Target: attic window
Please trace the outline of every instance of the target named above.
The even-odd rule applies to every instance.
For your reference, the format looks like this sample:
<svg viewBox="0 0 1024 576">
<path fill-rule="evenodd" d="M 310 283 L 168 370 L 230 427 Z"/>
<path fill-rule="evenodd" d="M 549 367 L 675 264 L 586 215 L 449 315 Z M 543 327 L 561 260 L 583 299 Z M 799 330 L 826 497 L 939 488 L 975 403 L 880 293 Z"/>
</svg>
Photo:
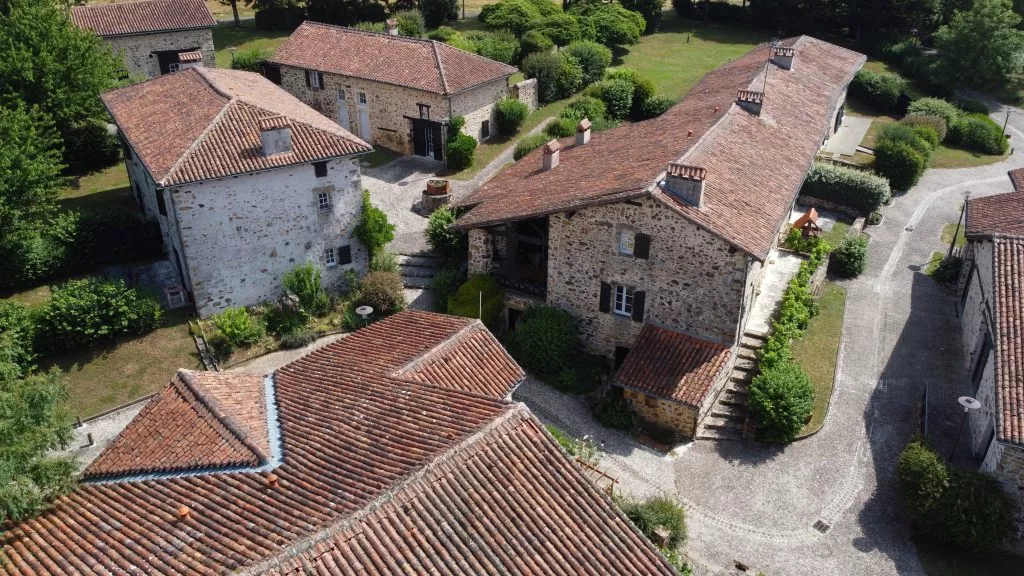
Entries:
<svg viewBox="0 0 1024 576">
<path fill-rule="evenodd" d="M 318 178 L 325 177 L 327 176 L 327 162 L 315 162 L 313 164 L 315 172 L 315 176 Z"/>
</svg>

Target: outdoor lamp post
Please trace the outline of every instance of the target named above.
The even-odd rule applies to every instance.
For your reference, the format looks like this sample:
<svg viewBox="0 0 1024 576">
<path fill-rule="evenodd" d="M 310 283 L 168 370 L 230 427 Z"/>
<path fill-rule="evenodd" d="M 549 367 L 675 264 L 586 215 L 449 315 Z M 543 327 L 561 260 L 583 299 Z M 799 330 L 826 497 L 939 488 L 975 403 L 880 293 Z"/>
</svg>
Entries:
<svg viewBox="0 0 1024 576">
<path fill-rule="evenodd" d="M 981 403 L 973 397 L 965 396 L 958 397 L 958 402 L 963 408 L 963 415 L 960 425 L 947 461 L 951 462 L 957 448 L 963 428 L 966 423 L 970 411 L 979 409 L 981 407 Z"/>
<path fill-rule="evenodd" d="M 363 318 L 364 322 L 364 328 L 368 323 L 368 318 L 374 311 L 372 307 L 365 305 L 356 308 L 355 312 Z"/>
</svg>

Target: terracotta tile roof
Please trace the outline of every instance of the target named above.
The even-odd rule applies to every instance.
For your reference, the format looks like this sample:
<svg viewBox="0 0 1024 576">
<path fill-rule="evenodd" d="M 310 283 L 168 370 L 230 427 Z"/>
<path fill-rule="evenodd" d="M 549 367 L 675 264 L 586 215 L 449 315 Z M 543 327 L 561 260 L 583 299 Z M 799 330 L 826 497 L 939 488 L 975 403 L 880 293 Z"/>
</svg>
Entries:
<svg viewBox="0 0 1024 576">
<path fill-rule="evenodd" d="M 83 478 L 94 479 L 108 477 L 234 467 L 255 467 L 266 462 L 270 455 L 263 376 L 192 372 L 181 370 L 162 394 L 148 404 L 131 423 L 83 473 Z"/>
<path fill-rule="evenodd" d="M 512 75 L 518 70 L 514 67 L 457 49 L 441 42 L 355 30 L 310 21 L 306 21 L 278 48 L 269 61 L 273 63 L 393 84 L 445 95 L 453 94 L 483 83 Z"/>
<path fill-rule="evenodd" d="M 179 62 L 185 63 L 190 62 L 203 62 L 203 52 L 196 50 L 198 51 L 194 51 L 182 52 L 178 53 L 178 58 Z"/>
<path fill-rule="evenodd" d="M 997 336 L 995 369 L 998 434 L 1000 440 L 1024 445 L 1024 238 L 994 238 L 994 312 Z"/>
<path fill-rule="evenodd" d="M 792 71 L 769 65 L 766 89 L 764 76 L 769 47 L 764 45 L 706 75 L 680 103 L 656 119 L 635 123 L 593 135 L 590 142 L 579 147 L 565 141 L 557 168 L 541 172 L 541 151 L 532 152 L 460 202 L 459 206 L 475 206 L 456 223 L 462 229 L 491 225 L 510 220 L 524 219 L 647 195 L 659 198 L 679 213 L 757 258 L 764 259 L 803 182 L 804 177 L 832 121 L 831 113 L 850 80 L 866 59 L 863 55 L 805 36 L 783 42 L 796 50 L 796 65 Z M 702 208 L 682 204 L 653 185 L 672 161 L 707 169 Z M 759 118 L 735 104 L 739 91 L 754 89 L 765 93 Z"/>
<path fill-rule="evenodd" d="M 499 398 L 507 396 L 526 377 L 524 372 L 480 321 L 475 321 L 435 349 L 394 373 L 395 377 L 403 380 L 431 384 Z"/>
<path fill-rule="evenodd" d="M 1017 168 L 1019 169 L 1010 170 L 1008 174 L 1015 191 L 1024 192 L 1024 168 Z"/>
<path fill-rule="evenodd" d="M 85 574 L 221 574 L 242 570 L 256 572 L 303 565 L 301 559 L 270 560 L 300 553 L 329 574 L 345 561 L 353 574 L 407 573 L 428 565 L 441 574 L 503 573 L 563 574 L 570 565 L 574 572 L 671 574 L 669 567 L 554 444 L 522 405 L 440 385 L 405 382 L 391 374 L 443 345 L 471 325 L 469 320 L 408 310 L 374 324 L 278 369 L 270 382 L 279 429 L 279 465 L 263 472 L 226 470 L 198 474 L 167 474 L 149 479 L 110 479 L 82 484 L 36 518 L 5 528 L 0 535 L 0 575 Z M 224 381 L 204 381 L 202 394 L 215 395 L 227 414 L 247 396 Z M 490 378 L 490 371 L 481 371 L 478 378 Z"/>
<path fill-rule="evenodd" d="M 139 0 L 128 2 L 75 6 L 71 7 L 71 18 L 79 27 L 90 30 L 101 36 L 118 36 L 213 27 L 217 24 L 203 0 Z"/>
<path fill-rule="evenodd" d="M 971 237 L 1000 235 L 1007 236 L 1024 237 L 1024 191 L 1015 192 L 968 199 L 966 215 L 966 235 Z"/>
<path fill-rule="evenodd" d="M 676 331 L 645 324 L 635 344 L 617 373 L 616 379 L 620 385 L 654 396 L 678 402 L 698 409 L 729 360 L 731 352 L 729 347 L 695 338 Z"/>
<path fill-rule="evenodd" d="M 197 67 L 105 93 L 101 97 L 125 138 L 159 186 L 169 186 L 372 151 L 370 146 L 258 74 L 240 71 Z M 292 129 L 293 151 L 267 157 L 262 154 L 260 123 L 266 118 L 286 116 Z"/>
</svg>

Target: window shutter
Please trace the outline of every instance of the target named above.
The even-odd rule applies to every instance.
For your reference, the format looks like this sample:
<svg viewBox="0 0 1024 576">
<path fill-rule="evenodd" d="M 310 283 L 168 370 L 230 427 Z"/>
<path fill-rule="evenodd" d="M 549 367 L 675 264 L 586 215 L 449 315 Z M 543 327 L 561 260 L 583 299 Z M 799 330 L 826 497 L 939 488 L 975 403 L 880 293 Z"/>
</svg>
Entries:
<svg viewBox="0 0 1024 576">
<path fill-rule="evenodd" d="M 606 313 L 610 312 L 611 306 L 612 287 L 609 283 L 601 282 L 600 288 L 599 311 Z"/>
<path fill-rule="evenodd" d="M 641 259 L 649 259 L 650 243 L 651 239 L 650 236 L 642 233 L 636 233 L 634 241 L 633 257 Z"/>
<path fill-rule="evenodd" d="M 322 89 L 324 88 L 324 79 L 323 72 L 318 71 L 316 72 L 318 83 L 318 87 Z"/>
<path fill-rule="evenodd" d="M 639 322 L 642 322 L 644 317 L 645 297 L 645 291 L 636 291 L 633 293 L 632 312 L 632 320 Z"/>
<path fill-rule="evenodd" d="M 305 83 L 306 87 L 311 87 L 310 71 L 309 70 L 305 70 Z"/>
<path fill-rule="evenodd" d="M 338 264 L 343 265 L 350 264 L 352 261 L 351 245 L 346 245 L 338 248 Z"/>
</svg>

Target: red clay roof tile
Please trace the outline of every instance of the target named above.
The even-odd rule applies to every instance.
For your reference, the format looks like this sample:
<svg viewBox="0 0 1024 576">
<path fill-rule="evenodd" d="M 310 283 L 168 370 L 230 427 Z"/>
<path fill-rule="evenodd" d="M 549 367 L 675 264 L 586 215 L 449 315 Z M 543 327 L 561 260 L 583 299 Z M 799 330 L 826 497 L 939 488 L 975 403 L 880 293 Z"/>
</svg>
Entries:
<svg viewBox="0 0 1024 576">
<path fill-rule="evenodd" d="M 1020 192 L 1024 192 L 1024 168 L 1018 168 L 1007 172 L 1015 191 Z"/>
<path fill-rule="evenodd" d="M 136 0 L 138 1 L 76 6 L 71 7 L 71 18 L 79 27 L 90 30 L 101 36 L 116 36 L 213 27 L 217 24 L 203 0 Z"/>
<path fill-rule="evenodd" d="M 1024 238 L 1006 238 L 996 237 L 994 241 L 994 312 L 997 338 L 995 367 L 998 439 L 1024 445 Z"/>
<path fill-rule="evenodd" d="M 966 228 L 965 232 L 967 236 L 990 236 L 994 235 L 1011 236 L 1024 236 L 1024 191 L 1000 194 L 970 199 L 967 204 L 966 215 Z"/>
</svg>

